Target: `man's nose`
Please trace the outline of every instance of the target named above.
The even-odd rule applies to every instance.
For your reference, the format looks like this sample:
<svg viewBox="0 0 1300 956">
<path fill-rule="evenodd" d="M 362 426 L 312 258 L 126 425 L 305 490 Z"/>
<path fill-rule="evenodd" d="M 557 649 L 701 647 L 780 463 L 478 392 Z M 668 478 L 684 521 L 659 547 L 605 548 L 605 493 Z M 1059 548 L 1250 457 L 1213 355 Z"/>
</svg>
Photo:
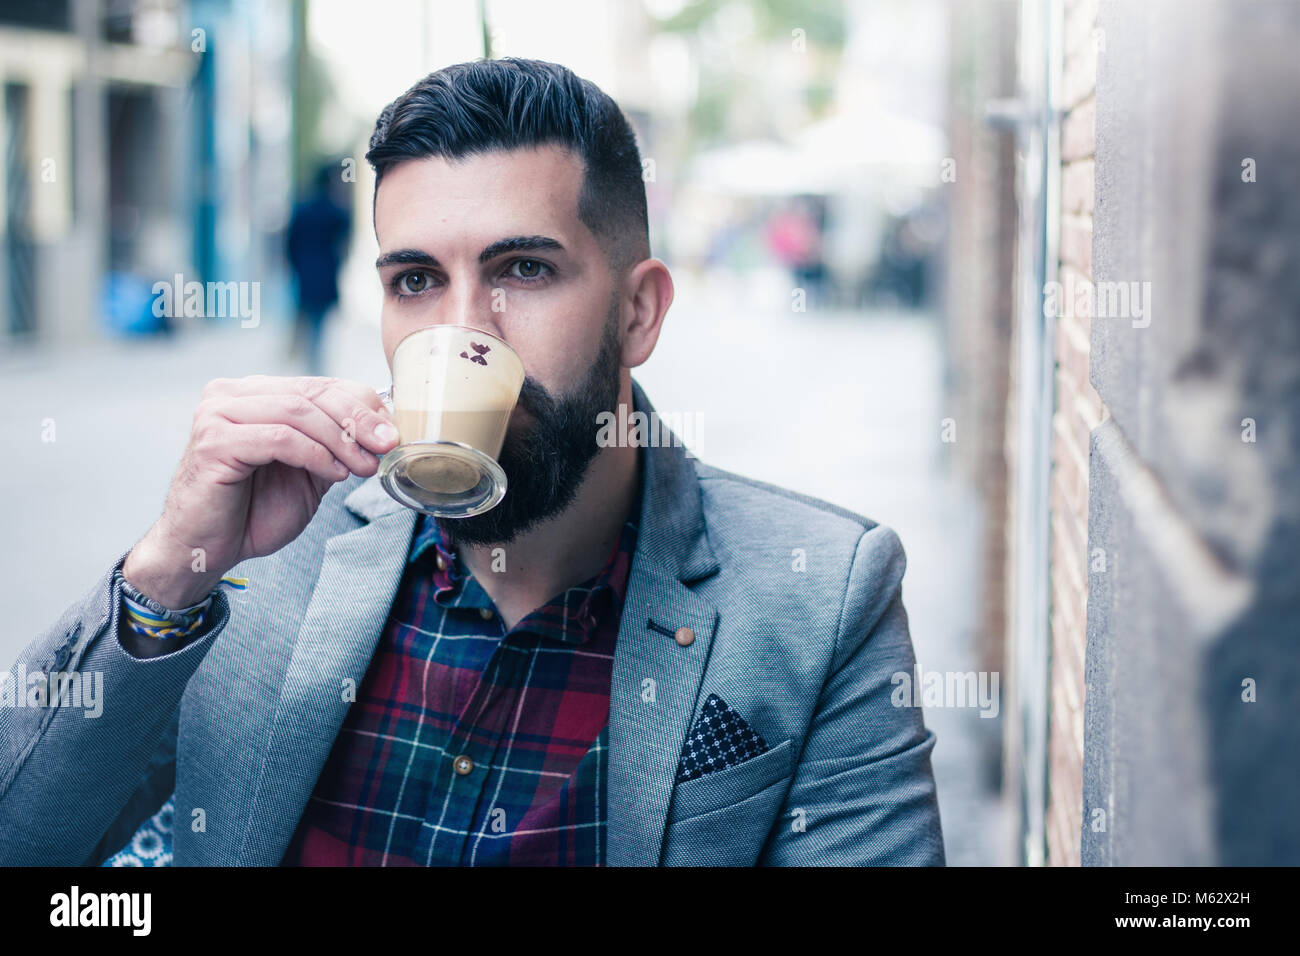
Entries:
<svg viewBox="0 0 1300 956">
<path fill-rule="evenodd" d="M 472 276 L 456 276 L 449 279 L 446 291 L 434 304 L 431 324 L 444 325 L 458 325 L 482 329 L 501 335 L 496 323 L 500 313 L 493 310 L 493 290 Z"/>
</svg>

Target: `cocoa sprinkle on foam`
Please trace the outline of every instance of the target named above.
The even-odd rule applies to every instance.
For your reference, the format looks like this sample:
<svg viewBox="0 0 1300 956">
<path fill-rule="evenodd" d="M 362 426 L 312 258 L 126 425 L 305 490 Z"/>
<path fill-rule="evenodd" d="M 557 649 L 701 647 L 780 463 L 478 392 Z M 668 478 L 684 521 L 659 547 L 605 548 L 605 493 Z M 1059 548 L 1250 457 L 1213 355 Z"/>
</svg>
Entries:
<svg viewBox="0 0 1300 956">
<path fill-rule="evenodd" d="M 477 354 L 470 356 L 464 351 L 460 352 L 460 357 L 466 358 L 475 363 L 486 366 L 487 362 L 484 356 L 486 352 L 490 351 L 490 346 L 486 345 L 482 345 L 471 340 L 470 345 Z"/>
</svg>

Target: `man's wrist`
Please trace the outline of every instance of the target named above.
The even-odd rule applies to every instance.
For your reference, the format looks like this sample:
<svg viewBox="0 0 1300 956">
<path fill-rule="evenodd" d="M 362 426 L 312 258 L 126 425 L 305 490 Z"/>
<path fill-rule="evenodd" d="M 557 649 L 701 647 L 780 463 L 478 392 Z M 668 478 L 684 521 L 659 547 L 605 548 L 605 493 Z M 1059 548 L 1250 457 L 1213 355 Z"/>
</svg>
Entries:
<svg viewBox="0 0 1300 956">
<path fill-rule="evenodd" d="M 123 563 L 120 572 L 123 582 L 130 585 L 142 605 L 159 613 L 191 611 L 202 603 L 220 584 L 221 573 L 193 571 L 187 561 L 160 559 L 148 535 L 131 550 Z"/>
<path fill-rule="evenodd" d="M 140 609 L 160 618 L 180 623 L 192 620 L 196 614 L 208 606 L 211 598 L 211 591 L 199 602 L 180 608 L 172 608 L 156 600 L 138 589 L 119 571 L 120 583 L 125 598 Z"/>
</svg>

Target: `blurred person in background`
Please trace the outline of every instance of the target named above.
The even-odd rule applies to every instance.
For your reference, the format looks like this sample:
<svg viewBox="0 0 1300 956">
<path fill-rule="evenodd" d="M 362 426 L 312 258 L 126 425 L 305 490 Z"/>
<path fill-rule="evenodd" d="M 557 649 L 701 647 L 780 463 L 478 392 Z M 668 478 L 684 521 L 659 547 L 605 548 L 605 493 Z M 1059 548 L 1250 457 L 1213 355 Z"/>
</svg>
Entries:
<svg viewBox="0 0 1300 956">
<path fill-rule="evenodd" d="M 932 200 L 908 210 L 904 215 L 891 218 L 886 226 L 879 257 L 873 269 L 869 284 L 872 300 L 876 305 L 891 308 L 919 309 L 930 305 L 932 297 L 932 275 L 938 244 L 943 233 L 942 207 Z"/>
<path fill-rule="evenodd" d="M 767 224 L 766 237 L 769 249 L 777 260 L 792 273 L 796 286 L 805 290 L 809 306 L 821 301 L 825 270 L 822 253 L 822 225 L 817 202 L 811 197 L 800 197 L 778 212 Z"/>
<path fill-rule="evenodd" d="M 324 323 L 330 311 L 338 302 L 338 276 L 346 256 L 352 221 L 347 209 L 334 195 L 338 166 L 327 162 L 317 170 L 311 195 L 294 207 L 289 224 L 286 254 L 295 279 L 298 307 L 290 349 L 290 359 L 297 359 L 305 347 L 307 375 L 323 375 L 322 343 Z"/>
</svg>

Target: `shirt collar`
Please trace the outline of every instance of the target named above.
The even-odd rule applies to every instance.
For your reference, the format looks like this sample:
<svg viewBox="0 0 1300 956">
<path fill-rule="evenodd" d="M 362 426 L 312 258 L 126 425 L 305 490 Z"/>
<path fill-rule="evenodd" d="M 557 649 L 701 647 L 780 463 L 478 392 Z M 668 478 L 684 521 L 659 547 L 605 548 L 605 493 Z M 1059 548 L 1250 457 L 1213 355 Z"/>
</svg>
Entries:
<svg viewBox="0 0 1300 956">
<path fill-rule="evenodd" d="M 624 522 L 618 539 L 599 573 L 531 612 L 515 625 L 514 631 L 526 631 L 572 644 L 585 644 L 608 614 L 620 614 L 637 540 L 638 524 L 630 518 Z M 494 603 L 475 578 L 463 565 L 454 549 L 449 547 L 434 517 L 422 514 L 417 521 L 407 564 L 423 564 L 421 573 L 432 575 L 435 602 L 443 607 L 466 609 L 492 609 Z"/>
</svg>

